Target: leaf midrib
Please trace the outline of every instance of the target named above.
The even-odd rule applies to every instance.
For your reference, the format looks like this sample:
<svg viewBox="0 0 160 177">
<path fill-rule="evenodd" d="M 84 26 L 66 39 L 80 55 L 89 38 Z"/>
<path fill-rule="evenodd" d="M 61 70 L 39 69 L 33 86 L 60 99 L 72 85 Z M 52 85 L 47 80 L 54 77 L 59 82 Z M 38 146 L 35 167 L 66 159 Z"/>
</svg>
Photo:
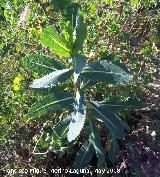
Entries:
<svg viewBox="0 0 160 177">
<path fill-rule="evenodd" d="M 82 147 L 86 150 L 85 151 L 85 152 L 81 160 L 81 162 L 79 166 L 81 166 L 83 161 L 85 158 L 86 154 L 87 154 L 89 149 L 92 145 L 92 143 L 90 141 L 86 149 L 85 148 L 85 146 Z"/>
<path fill-rule="evenodd" d="M 93 104 L 93 107 L 101 116 L 109 121 L 112 126 L 116 129 L 118 128 L 115 126 L 114 125 L 108 118 L 105 117 L 107 116 L 103 115 Z"/>
<path fill-rule="evenodd" d="M 62 102 L 68 100 L 73 99 L 73 97 L 70 97 L 56 101 L 50 103 L 45 105 L 46 106 L 39 107 L 41 108 L 34 110 L 36 111 L 34 111 L 30 113 L 34 113 L 45 108 L 54 104 Z"/>
<path fill-rule="evenodd" d="M 53 69 L 53 68 L 46 65 L 41 64 L 36 62 L 32 62 L 32 63 L 37 65 L 40 66 L 50 69 L 54 71 L 56 71 L 56 69 Z"/>
<path fill-rule="evenodd" d="M 50 35 L 48 36 L 56 43 L 60 46 L 65 50 L 70 53 L 70 50 L 60 43 L 54 38 Z"/>
<path fill-rule="evenodd" d="M 125 73 L 117 73 L 110 71 L 109 72 L 105 71 L 97 71 L 93 70 L 95 71 L 90 70 L 86 71 L 88 70 L 83 70 L 82 73 L 100 73 L 109 74 L 120 75 L 125 76 L 123 75 L 128 75 L 129 77 L 129 74 Z"/>
<path fill-rule="evenodd" d="M 103 103 L 100 105 L 105 106 L 105 105 L 108 106 L 118 107 L 131 108 L 135 108 L 136 106 L 130 106 L 124 105 L 120 105 L 116 104 L 118 105 L 110 104 L 103 104 Z M 139 106 L 137 106 L 137 107 L 138 107 Z"/>
</svg>

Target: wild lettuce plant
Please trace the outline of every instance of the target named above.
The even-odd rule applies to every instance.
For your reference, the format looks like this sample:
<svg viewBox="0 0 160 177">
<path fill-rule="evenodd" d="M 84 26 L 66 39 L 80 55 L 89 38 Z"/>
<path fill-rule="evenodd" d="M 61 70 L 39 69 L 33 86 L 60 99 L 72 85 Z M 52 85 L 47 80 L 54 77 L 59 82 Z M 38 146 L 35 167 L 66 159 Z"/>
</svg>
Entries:
<svg viewBox="0 0 160 177">
<path fill-rule="evenodd" d="M 74 165 L 75 168 L 85 168 L 87 164 L 92 158 L 95 152 L 98 159 L 98 164 L 96 165 L 100 168 L 104 166 L 105 162 L 105 150 L 101 143 L 100 130 L 103 123 L 109 131 L 109 136 L 112 141 L 108 156 L 111 161 L 116 162 L 115 154 L 119 147 L 116 139 L 125 139 L 125 134 L 124 130 L 128 126 L 119 118 L 118 114 L 122 109 L 138 108 L 142 106 L 140 102 L 135 99 L 129 99 L 125 102 L 109 101 L 98 101 L 87 97 L 86 92 L 91 86 L 99 82 L 109 84 L 124 84 L 132 81 L 133 76 L 129 70 L 123 64 L 111 60 L 107 57 L 103 57 L 93 63 L 89 63 L 86 56 L 83 53 L 83 44 L 87 34 L 87 27 L 83 19 L 83 16 L 77 10 L 78 6 L 71 2 L 67 8 L 72 9 L 71 17 L 73 17 L 65 22 L 68 23 L 66 30 L 69 37 L 65 37 L 62 35 L 58 34 L 53 26 L 49 26 L 43 29 L 40 40 L 43 46 L 51 50 L 54 54 L 59 55 L 62 59 L 71 61 L 69 69 L 59 61 L 50 57 L 42 55 L 33 55 L 24 57 L 22 60 L 23 65 L 35 72 L 42 74 L 44 76 L 31 82 L 30 88 L 39 89 L 45 89 L 54 87 L 64 82 L 69 78 L 73 80 L 72 84 L 73 93 L 65 91 L 55 91 L 39 100 L 32 105 L 28 112 L 28 116 L 34 119 L 40 118 L 48 113 L 65 109 L 69 109 L 71 113 L 58 124 L 55 130 L 59 138 L 67 138 L 68 142 L 76 141 L 82 131 L 85 131 L 84 126 L 87 130 L 89 132 L 88 139 L 81 147 L 76 157 Z M 76 10 L 74 10 L 76 6 Z"/>
</svg>

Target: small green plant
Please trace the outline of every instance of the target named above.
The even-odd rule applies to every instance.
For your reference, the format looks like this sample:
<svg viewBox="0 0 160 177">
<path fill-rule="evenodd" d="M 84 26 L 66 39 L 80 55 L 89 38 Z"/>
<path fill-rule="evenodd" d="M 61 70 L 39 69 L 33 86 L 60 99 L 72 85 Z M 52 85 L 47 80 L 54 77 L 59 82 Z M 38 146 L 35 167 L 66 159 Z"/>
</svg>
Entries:
<svg viewBox="0 0 160 177">
<path fill-rule="evenodd" d="M 42 55 L 35 55 L 24 57 L 22 60 L 23 65 L 29 69 L 44 76 L 35 80 L 34 80 L 30 87 L 36 89 L 45 89 L 57 86 L 69 79 L 73 80 L 71 88 L 75 93 L 72 93 L 65 90 L 63 91 L 53 91 L 53 93 L 42 98 L 32 105 L 28 112 L 28 116 L 33 119 L 37 119 L 48 113 L 62 110 L 67 108 L 69 110 L 70 114 L 59 123 L 55 129 L 56 134 L 55 141 L 58 139 L 63 139 L 67 138 L 69 143 L 77 139 L 77 138 L 83 130 L 89 133 L 86 141 L 82 146 L 77 154 L 74 165 L 75 168 L 85 168 L 87 164 L 92 158 L 95 152 L 98 159 L 97 167 L 101 168 L 105 166 L 105 151 L 101 142 L 100 131 L 104 124 L 109 131 L 108 137 L 112 140 L 108 156 L 111 161 L 115 163 L 116 159 L 115 155 L 118 148 L 118 144 L 116 140 L 125 138 L 125 134 L 124 130 L 128 126 L 119 118 L 118 113 L 124 109 L 139 108 L 143 106 L 138 100 L 131 98 L 123 102 L 118 102 L 115 98 L 108 101 L 97 101 L 87 96 L 87 92 L 90 88 L 90 87 L 99 82 L 110 84 L 124 84 L 130 82 L 133 78 L 132 74 L 124 65 L 117 61 L 113 61 L 107 56 L 101 58 L 95 62 L 90 63 L 84 55 L 83 52 L 83 44 L 87 34 L 87 28 L 82 16 L 78 10 L 78 5 L 69 2 L 68 8 L 72 18 L 66 18 L 68 13 L 66 8 L 57 4 L 57 10 L 63 11 L 66 23 L 66 29 L 63 29 L 66 33 L 60 36 L 52 26 L 49 26 L 43 29 L 41 36 L 41 44 L 49 48 L 53 53 L 58 55 L 62 58 L 65 57 L 67 61 L 71 61 L 68 68 L 61 62 L 50 57 Z"/>
</svg>

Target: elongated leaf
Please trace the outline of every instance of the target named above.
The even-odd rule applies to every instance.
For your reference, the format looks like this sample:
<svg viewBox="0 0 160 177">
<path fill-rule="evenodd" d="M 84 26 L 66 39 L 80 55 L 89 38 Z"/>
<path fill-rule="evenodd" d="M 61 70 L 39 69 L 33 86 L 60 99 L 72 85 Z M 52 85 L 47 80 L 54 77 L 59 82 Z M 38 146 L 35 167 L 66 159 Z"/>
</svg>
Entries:
<svg viewBox="0 0 160 177">
<path fill-rule="evenodd" d="M 50 26 L 46 28 L 42 31 L 41 38 L 41 42 L 44 46 L 49 48 L 51 51 L 60 56 L 65 57 L 69 57 L 71 52 L 71 50 L 69 46 L 69 45 L 66 40 L 59 36 L 56 32 L 53 27 Z"/>
<path fill-rule="evenodd" d="M 63 11 L 64 11 L 66 7 L 66 6 L 70 4 L 71 0 L 51 0 L 51 5 L 52 3 L 53 9 L 56 11 L 60 11 L 58 10 Z"/>
<path fill-rule="evenodd" d="M 35 96 L 38 95 L 38 96 L 42 96 L 43 97 L 56 92 L 62 92 L 63 90 L 58 87 L 60 86 L 55 87 L 57 86 L 53 87 L 45 88 L 34 89 L 32 90 Z"/>
<path fill-rule="evenodd" d="M 74 2 L 70 0 L 51 0 L 51 4 L 52 4 L 54 10 L 57 11 L 61 11 L 62 17 L 67 23 L 69 20 L 72 24 L 74 28 L 76 23 L 76 18 L 78 10 L 79 6 L 80 8 L 79 4 Z"/>
<path fill-rule="evenodd" d="M 69 124 L 71 120 L 71 116 L 68 116 L 62 120 L 56 127 L 53 131 L 51 135 L 51 140 L 50 144 L 52 145 L 52 149 L 53 147 L 56 152 L 57 149 L 57 151 L 61 149 L 62 145 L 62 139 L 66 138 L 67 134 L 67 129 L 68 131 Z"/>
<path fill-rule="evenodd" d="M 93 86 L 95 83 L 96 85 L 96 82 L 92 80 L 88 79 L 84 77 L 81 77 L 82 84 L 81 85 L 81 89 L 85 90 L 83 89 Z"/>
<path fill-rule="evenodd" d="M 85 115 L 80 113 L 81 112 L 76 111 L 78 112 L 74 112 L 72 115 L 72 119 L 69 126 L 69 129 L 67 137 L 69 142 L 70 142 L 76 139 L 80 133 L 84 125 L 85 119 Z"/>
<path fill-rule="evenodd" d="M 86 79 L 90 79 L 94 81 L 98 81 L 107 83 L 112 84 L 123 84 L 128 82 L 132 80 L 133 78 L 133 77 L 129 71 L 126 71 L 122 64 L 117 63 L 117 64 L 107 60 L 101 60 L 97 62 L 95 62 L 89 65 L 83 69 L 81 74 L 82 76 L 88 78 Z"/>
<path fill-rule="evenodd" d="M 51 87 L 57 84 L 66 80 L 67 80 L 68 77 L 70 77 L 73 71 L 68 69 L 64 69 L 62 70 L 58 70 L 54 71 L 51 73 L 39 79 L 34 80 L 32 84 L 29 86 L 32 88 L 46 88 Z"/>
<path fill-rule="evenodd" d="M 71 3 L 68 7 L 67 5 L 65 12 L 63 14 L 65 21 L 70 21 L 73 27 L 74 29 L 76 25 L 76 19 L 78 11 L 78 10 L 80 6 L 78 3 Z"/>
<path fill-rule="evenodd" d="M 52 58 L 47 56 L 39 55 L 35 54 L 37 55 L 30 55 L 23 58 L 22 59 L 22 63 L 26 68 L 32 70 L 30 71 L 37 72 L 38 74 L 42 74 L 44 75 L 52 72 L 58 69 L 64 69 L 65 67 L 64 65 Z"/>
<path fill-rule="evenodd" d="M 68 141 L 70 142 L 76 139 L 77 137 L 80 133 L 84 125 L 86 113 L 86 107 L 84 105 L 84 99 L 82 95 L 83 94 L 80 94 L 77 90 L 76 95 L 76 97 L 74 107 L 75 110 L 74 111 L 72 114 L 72 119 L 69 126 L 68 136 L 66 137 L 68 137 Z"/>
<path fill-rule="evenodd" d="M 77 169 L 81 169 L 86 168 L 87 163 L 90 162 L 94 154 L 94 150 L 93 146 L 91 142 L 85 142 L 87 143 L 83 144 L 79 151 L 77 153 L 76 158 L 74 162 L 74 168 Z"/>
<path fill-rule="evenodd" d="M 77 18 L 75 32 L 75 39 L 76 37 L 73 48 L 73 53 L 75 54 L 79 53 L 77 52 L 83 49 L 82 48 L 85 38 L 86 40 L 87 32 L 87 28 L 85 22 L 84 24 L 84 20 L 82 16 L 80 14 Z"/>
<path fill-rule="evenodd" d="M 67 136 L 66 132 L 68 131 L 69 125 L 72 118 L 72 116 L 70 115 L 68 116 L 60 122 L 58 126 L 56 126 L 55 130 L 57 134 L 60 138 L 65 138 L 65 136 Z"/>
<path fill-rule="evenodd" d="M 145 104 L 138 100 L 139 99 L 134 98 L 130 98 L 126 101 L 122 102 L 116 102 L 116 99 L 108 101 L 109 102 L 100 102 L 101 105 L 103 109 L 106 109 L 110 111 L 111 112 L 115 113 L 115 114 L 120 112 L 121 111 L 125 109 L 141 108 L 145 107 Z"/>
<path fill-rule="evenodd" d="M 39 117 L 46 114 L 50 112 L 54 112 L 63 109 L 61 108 L 65 108 L 70 107 L 71 103 L 72 105 L 74 101 L 73 96 L 72 94 L 64 92 L 60 93 L 56 93 L 49 95 L 45 97 L 33 104 L 29 110 L 28 115 L 29 117 L 34 118 Z"/>
<path fill-rule="evenodd" d="M 74 65 L 75 70 L 74 71 L 74 83 L 76 83 L 80 74 L 82 70 L 85 66 L 86 62 L 86 57 L 80 55 L 76 55 L 78 56 L 75 56 Z"/>
<path fill-rule="evenodd" d="M 93 121 L 90 120 L 90 125 L 92 133 L 91 136 L 91 141 L 89 141 L 93 144 L 98 160 L 98 168 L 102 168 L 104 167 L 105 159 L 105 154 L 104 149 L 101 143 L 101 137 L 99 135 L 98 130 Z"/>
<path fill-rule="evenodd" d="M 117 162 L 118 158 L 119 148 L 119 146 L 116 140 L 114 138 L 111 143 L 110 148 L 108 152 L 108 156 L 109 160 L 113 163 Z"/>
<path fill-rule="evenodd" d="M 103 108 L 99 103 L 95 102 L 91 102 L 91 103 L 93 107 L 92 111 L 91 109 L 92 114 L 96 115 L 99 118 L 103 121 L 106 126 L 110 131 L 112 135 L 114 138 L 123 139 L 125 137 L 124 128 L 126 128 L 126 125 L 120 120 L 118 116 L 109 112 L 108 110 L 104 109 Z"/>
</svg>

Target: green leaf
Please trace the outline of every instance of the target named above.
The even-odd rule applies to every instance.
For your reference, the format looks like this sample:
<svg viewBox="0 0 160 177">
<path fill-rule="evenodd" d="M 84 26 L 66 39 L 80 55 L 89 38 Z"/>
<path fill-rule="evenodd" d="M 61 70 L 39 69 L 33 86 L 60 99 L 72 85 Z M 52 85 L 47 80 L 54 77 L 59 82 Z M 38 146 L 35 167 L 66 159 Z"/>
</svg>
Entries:
<svg viewBox="0 0 160 177">
<path fill-rule="evenodd" d="M 123 84 L 128 82 L 132 80 L 133 78 L 133 77 L 129 71 L 127 71 L 125 67 L 121 64 L 113 62 L 106 60 L 100 60 L 100 61 L 89 64 L 82 70 L 81 75 L 86 78 L 95 81 L 103 82 L 111 84 Z"/>
<path fill-rule="evenodd" d="M 45 88 L 34 89 L 32 90 L 34 95 L 36 96 L 34 97 L 39 96 L 43 97 L 46 96 L 55 92 L 62 92 L 63 90 L 64 89 L 60 89 L 58 85 L 56 88 L 56 85 L 55 87 L 51 87 Z"/>
<path fill-rule="evenodd" d="M 55 130 L 57 134 L 60 138 L 65 138 L 66 137 L 66 133 L 68 130 L 70 122 L 72 118 L 72 115 L 70 115 L 68 116 L 61 121 L 58 126 L 56 126 Z"/>
<path fill-rule="evenodd" d="M 83 94 L 80 94 L 77 90 L 76 95 L 74 106 L 74 112 L 72 114 L 72 119 L 69 125 L 68 137 L 67 135 L 67 137 L 69 142 L 70 142 L 76 139 L 77 137 L 80 133 L 84 125 L 86 113 L 86 107 L 84 105 L 84 99 L 82 95 Z"/>
<path fill-rule="evenodd" d="M 50 137 L 50 145 L 54 150 L 55 151 L 59 151 L 61 149 L 62 145 L 61 139 L 60 138 L 55 130 L 54 129 L 52 133 L 49 138 L 48 136 L 49 139 Z M 45 141 L 46 143 L 46 140 Z"/>
<path fill-rule="evenodd" d="M 81 72 L 84 67 L 85 67 L 86 63 L 86 57 L 79 55 L 78 55 L 74 57 L 74 69 L 75 67 L 74 72 L 74 83 L 76 83 Z"/>
<path fill-rule="evenodd" d="M 95 115 L 103 121 L 106 126 L 110 131 L 110 132 L 114 138 L 120 139 L 124 139 L 125 135 L 124 130 L 125 127 L 126 129 L 126 125 L 120 120 L 118 116 L 113 113 L 112 113 L 105 109 L 97 102 L 90 102 L 93 108 L 92 107 L 91 113 Z"/>
<path fill-rule="evenodd" d="M 117 162 L 118 158 L 119 148 L 119 146 L 116 140 L 113 139 L 111 143 L 110 148 L 108 152 L 108 156 L 109 160 L 113 163 Z"/>
<path fill-rule="evenodd" d="M 82 169 L 86 168 L 87 163 L 90 162 L 94 154 L 94 150 L 93 146 L 91 142 L 86 142 L 86 143 L 82 145 L 80 149 L 77 153 L 76 158 L 74 162 L 74 168 L 77 169 Z"/>
<path fill-rule="evenodd" d="M 125 109 L 133 109 L 138 108 L 136 109 L 140 108 L 144 108 L 145 106 L 146 105 L 137 99 L 135 98 L 129 98 L 128 100 L 121 102 L 116 101 L 120 99 L 113 98 L 115 99 L 113 100 L 111 100 L 107 102 L 101 101 L 103 102 L 99 102 L 104 110 L 105 109 L 106 109 L 116 114 Z"/>
<path fill-rule="evenodd" d="M 73 52 L 75 56 L 78 52 L 78 51 L 82 50 L 83 45 L 85 38 L 86 40 L 87 34 L 87 28 L 85 22 L 84 24 L 84 20 L 82 16 L 80 14 L 77 18 L 75 32 L 75 41 L 73 47 Z"/>
<path fill-rule="evenodd" d="M 62 140 L 66 138 L 69 125 L 69 124 L 71 120 L 71 115 L 70 115 L 65 118 L 57 125 L 56 126 L 52 132 L 52 133 L 48 135 L 48 137 L 44 140 L 46 141 L 50 141 L 50 144 L 54 150 L 55 151 L 60 150 L 62 146 Z"/>
<path fill-rule="evenodd" d="M 65 57 L 69 57 L 71 53 L 71 50 L 67 41 L 58 35 L 54 28 L 50 26 L 48 27 L 46 27 L 42 32 L 41 36 L 40 40 L 41 38 L 41 43 L 46 47 L 48 47 L 51 51 L 60 56 Z"/>
<path fill-rule="evenodd" d="M 60 11 L 58 10 L 63 11 L 64 11 L 66 7 L 66 6 L 70 4 L 71 0 L 51 0 L 51 5 L 52 3 L 53 9 L 56 11 Z"/>
<path fill-rule="evenodd" d="M 63 64 L 50 57 L 42 55 L 34 54 L 36 55 L 30 55 L 23 58 L 22 57 L 22 62 L 23 66 L 30 70 L 34 72 L 37 72 L 39 74 L 43 74 L 43 75 L 53 72 L 55 70 L 59 69 L 63 69 L 66 67 Z"/>
<path fill-rule="evenodd" d="M 101 143 L 101 137 L 99 135 L 98 130 L 93 121 L 94 120 L 90 120 L 90 124 L 91 130 L 92 131 L 91 138 L 90 142 L 93 144 L 98 160 L 98 168 L 102 168 L 104 167 L 105 159 L 105 152 L 103 147 Z"/>
<path fill-rule="evenodd" d="M 60 110 L 64 108 L 70 107 L 71 103 L 72 105 L 74 101 L 73 96 L 72 94 L 64 92 L 60 93 L 59 91 L 59 93 L 55 93 L 42 98 L 40 101 L 38 101 L 32 105 L 30 109 L 29 108 L 28 116 L 32 118 L 40 117 L 41 116 L 46 114 L 50 112 L 54 112 Z"/>
<path fill-rule="evenodd" d="M 96 82 L 92 80 L 86 79 L 85 77 L 81 77 L 82 84 L 81 85 L 81 89 L 84 90 L 89 87 L 94 86 L 92 85 L 96 84 Z"/>
<path fill-rule="evenodd" d="M 32 88 L 46 88 L 51 87 L 55 85 L 68 79 L 71 75 L 73 71 L 69 69 L 65 69 L 61 70 L 58 70 L 54 71 L 51 73 L 39 79 L 34 80 L 32 84 L 29 86 Z"/>
<path fill-rule="evenodd" d="M 72 3 L 72 1 L 70 0 L 52 0 L 51 3 L 53 7 L 54 10 L 57 11 L 61 11 L 62 16 L 62 20 L 63 18 L 65 22 L 69 22 L 68 21 L 72 23 L 73 28 L 75 27 L 76 21 L 76 17 L 78 12 L 78 8 L 80 7 L 78 3 Z"/>
<path fill-rule="evenodd" d="M 71 3 L 70 5 L 66 7 L 66 10 L 63 14 L 65 21 L 70 21 L 72 24 L 73 29 L 76 25 L 76 20 L 79 7 L 80 7 L 78 3 Z"/>
</svg>

